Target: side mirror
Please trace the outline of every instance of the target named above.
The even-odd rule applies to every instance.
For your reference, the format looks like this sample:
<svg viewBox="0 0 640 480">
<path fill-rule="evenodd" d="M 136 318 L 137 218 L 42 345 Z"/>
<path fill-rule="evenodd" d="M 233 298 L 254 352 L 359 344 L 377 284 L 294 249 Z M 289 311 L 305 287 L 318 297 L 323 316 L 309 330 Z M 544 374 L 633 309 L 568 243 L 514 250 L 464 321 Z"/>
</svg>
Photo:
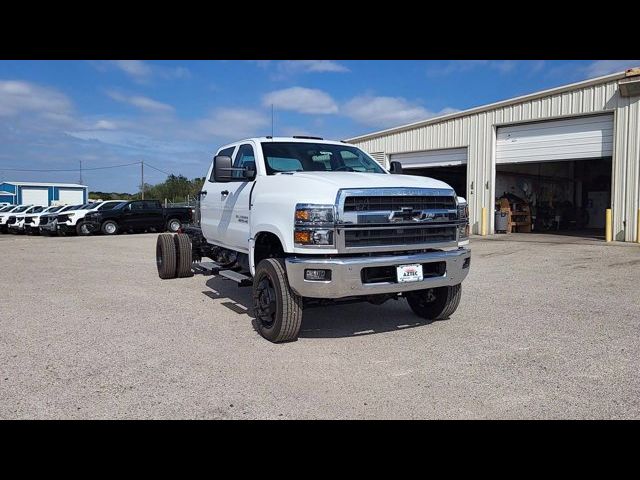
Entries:
<svg viewBox="0 0 640 480">
<path fill-rule="evenodd" d="M 228 182 L 232 180 L 232 160 L 230 156 L 219 155 L 214 158 L 214 180 L 217 182 Z"/>
<path fill-rule="evenodd" d="M 402 174 L 403 172 L 402 164 L 398 161 L 392 161 L 390 164 L 390 172 L 393 174 Z"/>
</svg>

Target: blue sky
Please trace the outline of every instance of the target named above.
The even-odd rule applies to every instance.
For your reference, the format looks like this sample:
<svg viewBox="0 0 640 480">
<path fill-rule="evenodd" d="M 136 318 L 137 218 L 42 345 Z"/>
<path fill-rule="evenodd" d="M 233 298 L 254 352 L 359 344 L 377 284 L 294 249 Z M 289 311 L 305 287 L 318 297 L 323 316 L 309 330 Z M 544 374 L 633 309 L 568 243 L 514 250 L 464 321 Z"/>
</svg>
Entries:
<svg viewBox="0 0 640 480">
<path fill-rule="evenodd" d="M 163 170 L 192 177 L 204 176 L 214 151 L 224 143 L 255 135 L 271 135 L 271 103 L 275 109 L 275 135 L 309 134 L 339 139 L 427 118 L 618 71 L 640 64 L 639 60 L 561 61 L 462 60 L 440 61 L 0 61 L 0 180 L 78 182 L 78 172 L 14 172 L 9 169 L 76 169 L 81 159 L 84 169 L 144 161 Z M 140 170 L 136 165 L 114 169 L 85 171 L 82 177 L 92 190 L 136 192 L 139 187 Z M 163 180 L 165 175 L 150 168 L 145 170 L 145 180 L 152 184 Z"/>
</svg>

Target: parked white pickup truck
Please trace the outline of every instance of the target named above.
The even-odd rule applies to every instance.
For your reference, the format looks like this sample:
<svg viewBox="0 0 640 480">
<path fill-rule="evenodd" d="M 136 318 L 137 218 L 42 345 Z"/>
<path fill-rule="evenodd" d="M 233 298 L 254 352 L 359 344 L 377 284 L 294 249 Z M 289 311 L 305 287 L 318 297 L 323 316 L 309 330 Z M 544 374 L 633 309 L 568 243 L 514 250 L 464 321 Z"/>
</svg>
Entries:
<svg viewBox="0 0 640 480">
<path fill-rule="evenodd" d="M 0 233 L 7 233 L 8 229 L 8 223 L 9 218 L 14 212 L 23 211 L 30 206 L 27 205 L 8 205 L 0 208 Z"/>
<path fill-rule="evenodd" d="M 32 214 L 37 214 L 43 212 L 47 207 L 34 205 L 20 212 L 17 209 L 13 214 L 12 212 L 7 220 L 8 232 L 15 234 L 20 234 L 25 232 L 25 216 Z"/>
<path fill-rule="evenodd" d="M 468 212 L 466 203 L 449 185 L 433 179 L 401 174 L 401 164 L 392 162 L 392 173 L 382 168 L 367 154 L 353 145 L 311 137 L 250 138 L 222 147 L 217 153 L 207 175 L 201 194 L 198 224 L 184 228 L 181 234 L 160 234 L 155 254 L 160 278 L 191 276 L 193 271 L 217 274 L 253 288 L 253 306 L 259 332 L 271 342 L 297 340 L 305 306 L 367 300 L 374 304 L 404 298 L 416 314 L 427 319 L 444 319 L 454 313 L 460 301 L 462 282 L 468 274 L 470 263 L 468 244 Z M 204 257 L 210 257 L 215 263 L 197 263 Z"/>
<path fill-rule="evenodd" d="M 44 216 L 48 214 L 52 214 L 62 209 L 64 206 L 51 206 L 46 208 L 40 212 L 36 213 L 32 213 L 25 215 L 24 224 L 24 230 L 26 234 L 30 234 L 39 233 L 40 220 Z"/>
</svg>

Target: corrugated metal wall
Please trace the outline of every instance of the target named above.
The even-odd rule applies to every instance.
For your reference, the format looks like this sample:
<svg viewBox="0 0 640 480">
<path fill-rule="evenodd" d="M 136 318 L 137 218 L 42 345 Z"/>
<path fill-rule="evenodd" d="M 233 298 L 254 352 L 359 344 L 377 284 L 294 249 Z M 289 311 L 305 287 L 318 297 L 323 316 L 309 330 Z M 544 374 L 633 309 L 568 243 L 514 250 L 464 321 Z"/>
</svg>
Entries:
<svg viewBox="0 0 640 480">
<path fill-rule="evenodd" d="M 495 148 L 497 127 L 520 122 L 607 112 L 614 112 L 613 183 L 612 200 L 614 239 L 619 240 L 634 241 L 635 237 L 640 191 L 640 97 L 625 98 L 618 95 L 618 78 L 601 83 L 578 86 L 574 89 L 537 97 L 483 111 L 479 111 L 406 130 L 385 133 L 351 142 L 369 152 L 384 152 L 388 158 L 389 154 L 435 149 L 467 147 L 469 153 L 467 187 L 471 221 L 474 233 L 479 233 L 480 227 L 479 222 L 482 207 L 487 207 L 489 212 L 493 212 L 495 189 Z M 493 215 L 489 215 L 491 232 L 493 230 Z"/>
</svg>

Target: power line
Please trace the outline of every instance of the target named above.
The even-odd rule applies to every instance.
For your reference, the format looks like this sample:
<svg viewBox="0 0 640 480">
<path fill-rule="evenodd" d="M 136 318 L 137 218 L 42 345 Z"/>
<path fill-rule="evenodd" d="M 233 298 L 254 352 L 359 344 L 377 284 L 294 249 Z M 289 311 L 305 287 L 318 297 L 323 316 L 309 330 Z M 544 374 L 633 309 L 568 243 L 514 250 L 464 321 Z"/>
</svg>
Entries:
<svg viewBox="0 0 640 480">
<path fill-rule="evenodd" d="M 77 172 L 78 170 L 77 168 L 73 169 L 22 169 L 2 168 L 3 171 L 29 172 Z M 139 164 L 142 162 L 134 162 L 132 163 L 100 167 L 82 168 L 82 171 L 97 170 L 125 167 Z"/>
<path fill-rule="evenodd" d="M 145 162 L 145 165 L 148 167 L 150 167 L 158 171 L 167 175 L 172 175 L 172 174 L 160 169 L 156 167 L 155 167 L 147 162 Z"/>
</svg>

